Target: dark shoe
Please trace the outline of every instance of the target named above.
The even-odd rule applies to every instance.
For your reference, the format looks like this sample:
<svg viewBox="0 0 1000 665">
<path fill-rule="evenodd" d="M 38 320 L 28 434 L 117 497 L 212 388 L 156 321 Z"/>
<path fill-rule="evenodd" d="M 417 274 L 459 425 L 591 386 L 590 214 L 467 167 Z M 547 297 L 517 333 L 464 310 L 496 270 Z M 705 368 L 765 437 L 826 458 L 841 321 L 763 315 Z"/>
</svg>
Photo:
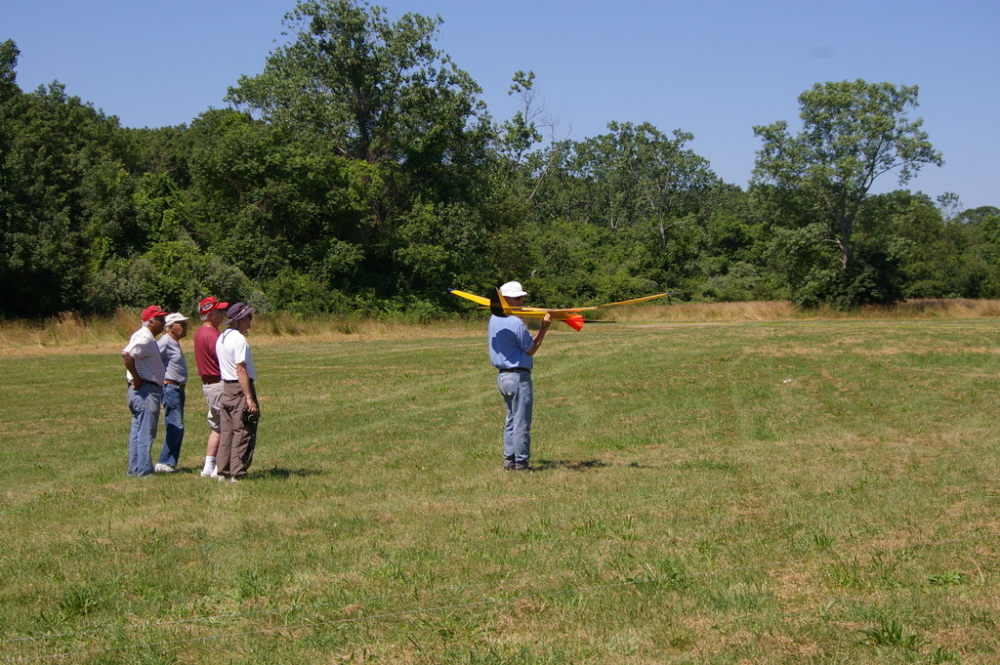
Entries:
<svg viewBox="0 0 1000 665">
<path fill-rule="evenodd" d="M 512 468 L 513 470 L 518 471 L 531 471 L 532 469 L 527 461 L 522 463 L 515 463 Z"/>
<path fill-rule="evenodd" d="M 506 470 L 511 470 L 515 467 L 515 463 L 513 459 L 505 459 L 503 464 L 503 468 Z"/>
</svg>

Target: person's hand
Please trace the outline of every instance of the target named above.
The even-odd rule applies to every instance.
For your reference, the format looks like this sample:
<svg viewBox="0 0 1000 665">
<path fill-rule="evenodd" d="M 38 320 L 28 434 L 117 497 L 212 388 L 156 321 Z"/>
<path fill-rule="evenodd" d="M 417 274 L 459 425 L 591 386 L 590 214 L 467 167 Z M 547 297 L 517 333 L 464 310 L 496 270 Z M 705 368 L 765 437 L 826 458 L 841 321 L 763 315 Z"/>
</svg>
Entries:
<svg viewBox="0 0 1000 665">
<path fill-rule="evenodd" d="M 247 411 L 251 413 L 259 413 L 259 407 L 255 399 L 248 397 L 247 400 Z"/>
<path fill-rule="evenodd" d="M 547 312 L 542 320 L 542 327 L 546 329 L 551 325 L 552 320 L 551 313 Z"/>
<path fill-rule="evenodd" d="M 138 390 L 141 386 L 143 382 L 142 378 L 137 376 L 135 376 L 132 382 L 132 386 L 134 390 Z"/>
</svg>

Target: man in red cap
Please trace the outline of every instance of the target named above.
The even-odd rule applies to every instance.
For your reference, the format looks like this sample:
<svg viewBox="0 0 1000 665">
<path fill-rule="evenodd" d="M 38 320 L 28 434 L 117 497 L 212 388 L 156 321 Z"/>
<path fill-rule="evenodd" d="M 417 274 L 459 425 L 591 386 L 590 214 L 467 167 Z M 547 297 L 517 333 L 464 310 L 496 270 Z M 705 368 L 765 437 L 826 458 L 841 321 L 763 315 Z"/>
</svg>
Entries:
<svg viewBox="0 0 1000 665">
<path fill-rule="evenodd" d="M 195 335 L 194 342 L 196 363 L 202 383 L 202 391 L 208 407 L 207 419 L 210 429 L 206 452 L 205 463 L 201 473 L 201 477 L 215 477 L 216 459 L 220 436 L 220 405 L 223 387 L 216 349 L 216 343 L 220 334 L 219 329 L 224 319 L 228 303 L 219 301 L 213 296 L 208 296 L 199 303 L 199 312 L 202 323 Z"/>
<path fill-rule="evenodd" d="M 165 375 L 165 368 L 161 358 L 155 337 L 163 331 L 167 312 L 155 305 L 146 308 L 141 315 L 142 327 L 132 335 L 128 344 L 122 351 L 128 385 L 127 404 L 132 414 L 132 419 L 128 449 L 128 476 L 145 477 L 155 473 L 151 457 L 151 448 L 156 436 L 161 400 L 161 390 Z"/>
</svg>

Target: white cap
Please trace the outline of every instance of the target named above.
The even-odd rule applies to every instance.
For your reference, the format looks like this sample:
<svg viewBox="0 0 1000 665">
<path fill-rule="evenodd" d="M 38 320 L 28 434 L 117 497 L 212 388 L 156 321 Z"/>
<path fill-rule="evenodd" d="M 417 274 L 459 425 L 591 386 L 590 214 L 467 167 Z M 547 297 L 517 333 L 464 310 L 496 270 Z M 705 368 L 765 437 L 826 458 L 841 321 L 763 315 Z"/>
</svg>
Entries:
<svg viewBox="0 0 1000 665">
<path fill-rule="evenodd" d="M 179 313 L 171 313 L 166 317 L 165 321 L 165 325 L 169 326 L 173 324 L 188 320 L 188 318 Z"/>
<path fill-rule="evenodd" d="M 503 284 L 499 289 L 502 296 L 506 298 L 516 298 L 526 296 L 527 292 L 522 287 L 521 283 L 514 281 Z"/>
</svg>

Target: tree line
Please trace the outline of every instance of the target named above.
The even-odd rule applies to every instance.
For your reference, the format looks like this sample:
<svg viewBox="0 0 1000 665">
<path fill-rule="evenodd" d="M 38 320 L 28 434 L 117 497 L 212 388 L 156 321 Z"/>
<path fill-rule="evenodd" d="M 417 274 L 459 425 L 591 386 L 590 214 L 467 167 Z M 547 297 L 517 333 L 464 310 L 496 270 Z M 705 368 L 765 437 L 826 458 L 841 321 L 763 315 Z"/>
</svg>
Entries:
<svg viewBox="0 0 1000 665">
<path fill-rule="evenodd" d="M 156 302 L 172 310 L 190 311 L 205 293 L 298 313 L 338 312 L 397 313 L 423 318 L 464 308 L 445 292 L 450 287 L 482 292 L 507 279 L 521 279 L 537 304 L 556 306 L 626 299 L 668 290 L 684 301 L 789 300 L 804 308 L 827 304 L 842 308 L 914 298 L 1000 298 L 1000 209 L 964 210 L 954 193 L 934 198 L 902 188 L 923 168 L 944 162 L 911 112 L 917 107 L 917 86 L 851 81 L 818 83 L 799 97 L 802 131 L 793 135 L 784 121 L 752 128 L 762 143 L 748 189 L 723 182 L 689 146 L 695 137 L 679 129 L 667 134 L 649 123 L 608 122 L 606 134 L 575 141 L 559 137 L 537 104 L 532 72 L 514 72 L 510 91 L 522 108 L 502 122 L 490 116 L 475 81 L 434 45 L 442 20 L 409 13 L 392 22 L 383 8 L 354 0 L 302 0 L 284 17 L 291 39 L 270 54 L 260 75 L 241 77 L 227 92 L 228 109 L 206 111 L 183 126 L 131 129 L 68 93 L 58 81 L 26 93 L 16 83 L 19 50 L 12 40 L 0 47 L 0 317 L 43 317 L 63 311 L 102 313 Z M 895 178 L 900 188 L 886 195 L 870 193 L 879 178 Z"/>
</svg>

